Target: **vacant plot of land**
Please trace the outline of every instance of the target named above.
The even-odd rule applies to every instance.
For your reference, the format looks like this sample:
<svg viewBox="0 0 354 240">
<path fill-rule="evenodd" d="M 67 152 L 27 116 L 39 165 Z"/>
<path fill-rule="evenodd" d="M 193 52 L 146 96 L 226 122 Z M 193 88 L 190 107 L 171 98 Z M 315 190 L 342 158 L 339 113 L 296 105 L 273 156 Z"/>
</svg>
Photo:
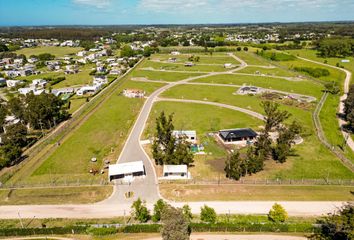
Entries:
<svg viewBox="0 0 354 240">
<path fill-rule="evenodd" d="M 266 66 L 270 65 L 269 62 L 262 58 L 251 52 L 239 51 L 235 51 L 237 52 L 233 52 L 233 54 L 245 61 L 247 64 L 252 65 L 259 65 Z"/>
<path fill-rule="evenodd" d="M 181 73 L 175 72 L 177 73 L 172 72 L 154 71 L 141 70 L 137 69 L 136 71 L 132 72 L 131 76 L 137 78 L 137 77 L 144 78 L 151 80 L 170 81 L 177 81 L 182 80 L 187 78 L 202 75 L 200 74 L 191 72 L 189 73 Z"/>
<path fill-rule="evenodd" d="M 199 72 L 197 71 L 204 72 L 221 72 L 226 71 L 231 69 L 225 69 L 223 65 L 222 64 L 218 65 L 201 65 L 197 63 L 196 64 L 195 66 L 187 67 L 183 65 L 185 64 L 165 63 L 149 61 L 145 61 L 141 66 L 141 68 L 151 68 L 159 70 L 169 70 L 180 71 L 184 71 Z"/>
<path fill-rule="evenodd" d="M 354 197 L 351 193 L 354 189 L 354 187 L 340 186 L 282 186 L 260 185 L 198 185 L 160 184 L 160 193 L 167 199 L 179 201 L 207 201 L 216 200 L 223 201 L 260 200 L 258 199 L 273 201 L 313 201 L 353 201 Z"/>
<path fill-rule="evenodd" d="M 92 203 L 100 201 L 105 199 L 111 195 L 112 191 L 112 186 L 86 186 L 84 187 L 62 187 L 44 188 L 24 189 L 4 190 L 0 190 L 0 205 L 10 205 L 33 204 L 53 204 L 86 203 Z"/>
<path fill-rule="evenodd" d="M 245 85 L 251 85 L 266 88 L 284 91 L 292 93 L 292 92 L 300 94 L 308 95 L 313 96 L 319 99 L 321 97 L 322 93 L 323 86 L 317 83 L 312 82 L 307 80 L 299 81 L 288 81 L 284 79 L 275 78 L 269 77 L 257 76 L 237 75 L 225 74 L 213 76 L 197 79 L 192 82 L 218 83 L 226 84 Z"/>
<path fill-rule="evenodd" d="M 300 74 L 297 74 L 293 72 L 285 70 L 281 68 L 276 67 L 272 68 L 265 68 L 249 66 L 237 72 L 243 73 L 258 74 L 263 75 L 261 74 L 269 75 L 289 77 L 294 77 Z"/>
<path fill-rule="evenodd" d="M 66 47 L 46 46 L 41 46 L 43 47 L 24 48 L 17 51 L 16 50 L 16 54 L 22 54 L 26 55 L 27 58 L 32 55 L 38 55 L 44 53 L 49 53 L 56 56 L 57 57 L 62 57 L 66 55 L 75 54 L 81 50 L 83 49 L 79 47 Z"/>
<path fill-rule="evenodd" d="M 155 60 L 166 61 L 170 58 L 176 58 L 176 62 L 181 63 L 183 63 L 191 60 L 188 59 L 192 56 L 195 58 L 199 58 L 199 60 L 195 63 L 198 64 L 226 64 L 224 63 L 240 64 L 237 60 L 232 57 L 229 56 L 225 53 L 218 53 L 210 55 L 209 53 L 205 54 L 186 54 L 174 56 L 173 55 L 159 54 L 153 55 L 152 59 Z"/>
</svg>

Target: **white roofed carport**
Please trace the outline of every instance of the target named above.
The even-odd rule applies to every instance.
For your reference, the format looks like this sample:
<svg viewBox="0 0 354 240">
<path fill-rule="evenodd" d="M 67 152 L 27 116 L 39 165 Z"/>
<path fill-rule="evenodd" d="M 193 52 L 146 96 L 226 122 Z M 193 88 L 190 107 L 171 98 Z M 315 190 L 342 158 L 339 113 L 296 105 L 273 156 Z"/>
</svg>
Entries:
<svg viewBox="0 0 354 240">
<path fill-rule="evenodd" d="M 110 165 L 109 166 L 108 174 L 109 176 L 109 180 L 118 179 L 124 178 L 128 176 L 140 176 L 145 175 L 145 169 L 142 161 L 137 161 L 133 162 L 121 163 Z"/>
</svg>

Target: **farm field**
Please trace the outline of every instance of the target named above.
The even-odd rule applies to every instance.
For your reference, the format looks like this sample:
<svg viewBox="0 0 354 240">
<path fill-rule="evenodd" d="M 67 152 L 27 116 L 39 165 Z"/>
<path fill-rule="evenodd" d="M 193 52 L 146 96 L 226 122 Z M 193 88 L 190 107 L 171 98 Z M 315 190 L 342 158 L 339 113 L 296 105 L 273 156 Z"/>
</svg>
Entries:
<svg viewBox="0 0 354 240">
<path fill-rule="evenodd" d="M 82 50 L 82 48 L 78 47 L 69 47 L 49 46 L 41 46 L 43 47 L 24 48 L 16 51 L 15 53 L 18 54 L 22 54 L 26 55 L 27 58 L 32 55 L 37 55 L 45 53 L 49 53 L 56 56 L 57 57 L 62 57 L 66 55 L 76 54 L 78 52 Z"/>
<path fill-rule="evenodd" d="M 230 184 L 224 185 L 202 185 L 194 184 L 196 185 L 172 184 L 161 184 L 160 189 L 162 196 L 172 200 L 178 201 L 182 200 L 187 201 L 210 201 L 214 200 L 225 201 L 243 201 L 260 200 L 258 199 L 273 201 L 320 201 L 324 200 L 329 201 L 353 201 L 354 198 L 350 191 L 353 191 L 353 187 L 343 186 L 285 186 L 263 185 L 234 185 Z"/>
</svg>

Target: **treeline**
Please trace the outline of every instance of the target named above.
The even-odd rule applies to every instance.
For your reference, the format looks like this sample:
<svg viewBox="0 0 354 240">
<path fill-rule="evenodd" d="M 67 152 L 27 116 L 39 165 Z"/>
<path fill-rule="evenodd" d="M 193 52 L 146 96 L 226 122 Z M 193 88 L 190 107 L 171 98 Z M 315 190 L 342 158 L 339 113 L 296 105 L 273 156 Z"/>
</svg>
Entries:
<svg viewBox="0 0 354 240">
<path fill-rule="evenodd" d="M 344 102 L 344 107 L 345 105 L 344 112 L 344 117 L 345 119 L 348 123 L 348 127 L 353 133 L 354 131 L 354 85 L 351 85 L 348 93 L 347 98 Z"/>
<path fill-rule="evenodd" d="M 341 57 L 354 56 L 354 39 L 344 38 L 329 38 L 321 40 L 315 43 L 318 54 L 322 57 Z"/>
<path fill-rule="evenodd" d="M 53 127 L 69 117 L 69 115 L 65 107 L 65 102 L 52 94 L 43 93 L 39 95 L 35 95 L 32 93 L 24 96 L 15 97 L 6 102 L 2 102 L 0 105 L 0 134 L 1 138 L 0 153 L 0 169 L 6 166 L 12 165 L 21 160 L 22 153 L 22 149 L 33 141 L 37 132 L 43 134 L 44 131 Z M 9 123 L 6 119 L 7 116 L 12 116 L 13 118 Z"/>
</svg>

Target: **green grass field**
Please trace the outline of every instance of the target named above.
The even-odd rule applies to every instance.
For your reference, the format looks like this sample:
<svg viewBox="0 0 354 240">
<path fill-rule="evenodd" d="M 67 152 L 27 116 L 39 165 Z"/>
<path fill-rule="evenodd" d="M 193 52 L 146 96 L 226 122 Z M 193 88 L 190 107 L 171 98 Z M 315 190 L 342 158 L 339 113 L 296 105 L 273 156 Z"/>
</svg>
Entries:
<svg viewBox="0 0 354 240">
<path fill-rule="evenodd" d="M 290 71 L 284 70 L 285 69 L 274 67 L 276 68 L 265 68 L 249 66 L 237 72 L 243 73 L 256 74 L 254 73 L 258 72 L 258 74 L 272 75 L 276 76 L 293 77 L 297 76 L 298 74 L 295 73 Z"/>
<path fill-rule="evenodd" d="M 292 115 L 291 120 L 297 120 L 303 126 L 305 134 L 304 143 L 295 147 L 296 155 L 289 158 L 286 164 L 276 164 L 271 161 L 267 162 L 265 170 L 253 176 L 256 178 L 288 178 L 292 179 L 311 178 L 324 178 L 328 176 L 331 178 L 351 179 L 354 175 L 346 168 L 342 164 L 335 156 L 320 143 L 315 134 L 313 126 L 311 110 L 304 110 L 300 108 L 291 106 L 281 105 L 281 109 L 288 110 Z M 241 107 L 262 113 L 262 109 L 260 105 L 261 100 L 257 97 L 253 96 L 241 96 L 231 94 L 236 90 L 229 87 L 197 86 L 181 85 L 170 89 L 163 94 L 164 97 L 203 100 L 224 103 Z"/>
<path fill-rule="evenodd" d="M 141 66 L 141 68 L 151 68 L 159 70 L 166 70 L 181 71 L 185 71 L 190 72 L 188 71 L 195 72 L 223 72 L 231 69 L 225 69 L 223 65 L 222 64 L 218 65 L 198 65 L 198 63 L 197 62 L 195 66 L 189 67 L 185 67 L 184 64 L 166 63 L 149 61 L 145 61 Z"/>
<path fill-rule="evenodd" d="M 27 56 L 25 57 L 28 57 L 32 55 L 38 55 L 44 53 L 49 53 L 56 56 L 57 57 L 62 57 L 66 55 L 75 54 L 81 50 L 83 49 L 79 47 L 69 47 L 45 46 L 41 46 L 43 47 L 24 48 L 16 51 L 15 53 L 18 54 L 23 54 Z"/>
<path fill-rule="evenodd" d="M 323 89 L 323 86 L 317 83 L 310 81 L 306 80 L 300 81 L 288 81 L 288 80 L 269 77 L 258 76 L 236 75 L 228 75 L 223 75 L 211 76 L 207 77 L 198 79 L 193 81 L 194 82 L 217 83 L 243 85 L 243 84 L 250 85 L 279 90 L 288 92 L 292 92 L 307 95 L 313 96 L 319 99 L 322 94 L 321 90 Z"/>
<path fill-rule="evenodd" d="M 257 65 L 266 66 L 270 65 L 269 62 L 258 56 L 252 52 L 238 51 L 234 52 L 233 53 L 233 54 L 245 61 L 247 64 L 252 65 Z"/>
<path fill-rule="evenodd" d="M 226 64 L 224 63 L 240 64 L 237 60 L 232 57 L 229 56 L 225 53 L 219 53 L 211 55 L 209 53 L 207 54 L 186 54 L 174 56 L 170 55 L 162 54 L 156 54 L 151 57 L 152 60 L 156 60 L 165 61 L 172 57 L 175 57 L 178 63 L 183 63 L 187 62 L 189 57 L 193 55 L 195 57 L 199 57 L 199 61 L 195 63 L 198 64 Z"/>
<path fill-rule="evenodd" d="M 131 76 L 137 78 L 145 78 L 151 80 L 170 81 L 177 81 L 185 79 L 190 77 L 202 75 L 202 74 L 192 72 L 188 73 L 175 73 L 159 71 L 150 71 L 137 69 L 136 71 L 132 72 Z"/>
</svg>

